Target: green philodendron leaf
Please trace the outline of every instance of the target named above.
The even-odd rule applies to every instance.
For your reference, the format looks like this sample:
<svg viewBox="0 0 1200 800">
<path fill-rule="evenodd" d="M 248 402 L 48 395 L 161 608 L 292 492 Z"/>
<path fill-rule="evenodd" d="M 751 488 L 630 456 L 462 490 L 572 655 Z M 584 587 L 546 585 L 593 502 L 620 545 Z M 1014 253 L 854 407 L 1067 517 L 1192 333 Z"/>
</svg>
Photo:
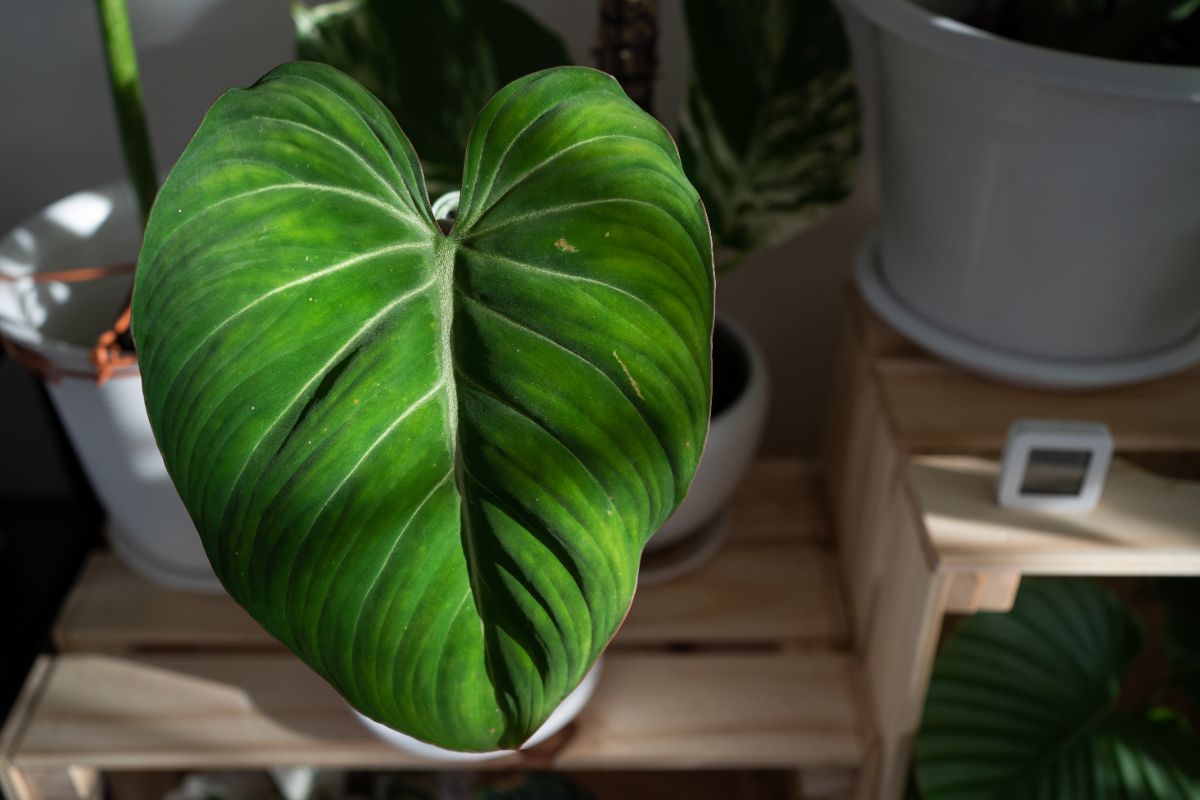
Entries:
<svg viewBox="0 0 1200 800">
<path fill-rule="evenodd" d="M 859 110 L 842 23 L 830 0 L 686 0 L 684 4 L 692 68 L 680 132 L 680 146 L 686 172 L 702 194 L 717 245 L 744 252 L 783 242 L 818 220 L 852 191 L 860 143 Z"/>
<path fill-rule="evenodd" d="M 1131 614 L 1108 592 L 1086 581 L 1025 579 L 1011 613 L 980 613 L 965 621 L 938 654 L 916 746 L 916 773 L 923 796 L 929 800 L 1006 800 L 1010 798 L 1063 798 L 1163 800 L 1200 796 L 1200 740 L 1175 719 L 1139 717 L 1114 710 L 1121 677 L 1140 648 L 1141 634 Z"/>
<path fill-rule="evenodd" d="M 463 164 L 462 157 L 475 117 L 498 90 L 513 79 L 550 67 L 572 63 L 562 39 L 508 0 L 423 0 L 414 3 L 391 0 L 339 0 L 310 7 L 296 0 L 292 5 L 298 56 L 302 59 L 327 63 L 351 75 L 386 104 L 418 152 L 430 193 L 434 196 L 460 188 Z"/>
<path fill-rule="evenodd" d="M 214 105 L 160 192 L 139 259 L 132 316 L 149 415 L 170 474 L 195 521 L 217 573 L 234 599 L 366 714 L 429 743 L 474 752 L 520 745 L 579 682 L 618 628 L 632 599 L 641 548 L 685 495 L 708 425 L 713 284 L 711 244 L 701 204 L 665 131 L 602 73 L 578 67 L 548 70 L 508 84 L 483 110 L 469 141 L 458 221 L 446 236 L 433 220 L 415 152 L 385 107 L 349 77 L 326 65 L 299 62 L 278 68 L 249 90 L 230 91 Z"/>
</svg>

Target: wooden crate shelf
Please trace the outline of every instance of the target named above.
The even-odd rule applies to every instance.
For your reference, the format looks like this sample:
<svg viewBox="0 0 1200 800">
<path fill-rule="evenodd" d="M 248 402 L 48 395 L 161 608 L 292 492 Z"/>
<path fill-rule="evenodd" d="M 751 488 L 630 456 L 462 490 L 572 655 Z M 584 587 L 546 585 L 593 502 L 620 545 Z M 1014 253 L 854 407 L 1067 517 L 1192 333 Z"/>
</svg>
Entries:
<svg viewBox="0 0 1200 800">
<path fill-rule="evenodd" d="M 33 715 L 19 734 L 13 764 L 27 772 L 85 766 L 108 770 L 155 769 L 256 768 L 296 764 L 343 768 L 430 768 L 430 763 L 394 749 L 368 732 L 331 688 L 290 654 L 126 656 L 71 654 L 48 660 L 41 667 Z M 555 769 L 702 768 L 794 768 L 801 765 L 853 768 L 861 756 L 858 723 L 853 703 L 849 654 L 719 654 L 698 658 L 689 655 L 616 653 L 607 657 L 597 694 L 577 722 L 577 732 L 554 758 Z M 510 768 L 523 762 L 515 756 L 470 768 Z"/>
<path fill-rule="evenodd" d="M 907 479 L 922 517 L 921 529 L 930 559 L 938 570 L 969 573 L 1015 571 L 1021 574 L 1080 575 L 1200 575 L 1200 483 L 1160 477 L 1119 459 L 1110 467 L 1100 505 L 1085 516 L 1000 508 L 993 498 L 999 471 L 998 460 L 975 457 L 923 456 L 909 460 Z"/>
<path fill-rule="evenodd" d="M 1125 458 L 1192 466 L 1200 449 L 1200 367 L 1167 379 L 1102 391 L 1059 393 L 1016 388 L 965 374 L 927 356 L 880 321 L 855 294 L 850 296 L 825 464 L 849 623 L 873 706 L 879 741 L 867 769 L 870 796 L 891 799 L 902 795 L 913 733 L 917 727 L 944 614 L 1010 609 L 1023 575 L 1200 575 L 1200 485 L 1148 472 Z M 1064 515 L 1000 508 L 993 500 L 999 459 L 1010 423 L 1023 417 L 1096 420 L 1108 424 L 1118 448 L 1099 507 L 1085 515 Z"/>
<path fill-rule="evenodd" d="M 613 646 L 617 648 L 677 644 L 713 646 L 839 645 L 847 641 L 832 563 L 817 471 L 790 459 L 755 464 L 733 506 L 733 531 L 720 556 L 689 576 L 661 585 L 640 588 L 634 605 Z M 133 574 L 109 553 L 97 553 L 91 560 L 68 598 L 53 632 L 56 644 L 61 651 L 111 652 L 187 649 L 199 650 L 272 649 L 282 647 L 227 596 L 178 592 L 150 584 Z"/>
<path fill-rule="evenodd" d="M 849 644 L 817 470 L 792 459 L 756 463 L 733 506 L 733 531 L 720 553 L 698 571 L 672 582 L 640 589 L 630 614 L 607 656 L 597 693 L 549 764 L 561 770 L 761 769 L 803 771 L 810 785 L 849 786 L 871 738 L 858 693 L 858 668 Z M 252 768 L 297 764 L 344 768 L 430 768 L 430 764 L 393 750 L 362 728 L 336 693 L 263 631 L 227 597 L 176 592 L 147 584 L 105 553 L 90 561 L 63 609 L 53 635 L 61 654 L 44 657 L 28 681 L 22 707 L 10 717 L 0 748 L 0 766 L 16 800 L 80 796 L 97 774 L 114 771 Z M 487 763 L 486 768 L 509 768 L 526 763 L 517 757 Z"/>
</svg>

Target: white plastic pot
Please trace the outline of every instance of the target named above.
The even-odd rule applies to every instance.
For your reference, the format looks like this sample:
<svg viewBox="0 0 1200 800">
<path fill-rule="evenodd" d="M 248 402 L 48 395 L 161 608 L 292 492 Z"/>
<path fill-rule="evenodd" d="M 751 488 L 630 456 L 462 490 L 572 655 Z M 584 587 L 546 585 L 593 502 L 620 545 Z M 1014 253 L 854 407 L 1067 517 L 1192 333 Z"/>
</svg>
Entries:
<svg viewBox="0 0 1200 800">
<path fill-rule="evenodd" d="M 926 348 L 974 370 L 1027 384 L 1079 388 L 1117 384 L 1170 373 L 1200 360 L 1200 69 L 1110 61 L 1040 48 L 994 37 L 935 12 L 961 17 L 971 0 L 849 0 L 873 26 L 873 60 L 877 66 L 882 216 L 876 247 L 864 253 L 855 276 L 868 300 L 887 320 Z"/>
<path fill-rule="evenodd" d="M 138 215 L 132 191 L 125 184 L 114 184 L 66 197 L 25 221 L 0 241 L 0 273 L 19 280 L 0 280 L 0 335 L 47 360 L 61 377 L 46 387 L 85 471 L 108 516 L 108 539 L 114 551 L 133 571 L 168 587 L 217 591 L 221 588 L 205 555 L 199 537 L 168 476 L 150 428 L 142 396 L 140 376 L 135 368 L 120 371 L 102 386 L 96 385 L 88 355 L 98 333 L 108 328 L 127 300 L 132 278 L 131 274 L 78 283 L 36 283 L 18 278 L 40 272 L 133 262 L 140 243 Z"/>
<path fill-rule="evenodd" d="M 727 380 L 733 387 L 734 400 L 712 417 L 705 447 L 687 496 L 676 511 L 648 542 L 645 552 L 655 553 L 675 545 L 713 523 L 726 509 L 757 451 L 767 413 L 769 384 L 766 362 L 756 344 L 740 326 L 727 319 L 719 319 L 714 334 L 714 385 Z"/>
<path fill-rule="evenodd" d="M 448 763 L 465 763 L 487 761 L 511 755 L 517 751 L 503 750 L 488 752 L 465 752 L 449 750 L 426 743 L 388 727 L 351 708 L 354 715 L 376 736 L 401 750 L 421 758 Z M 594 693 L 599 679 L 603 662 L 602 657 L 584 677 L 580 684 L 570 693 L 543 724 L 524 745 L 522 749 L 529 749 L 544 742 L 564 728 L 580 714 Z"/>
</svg>

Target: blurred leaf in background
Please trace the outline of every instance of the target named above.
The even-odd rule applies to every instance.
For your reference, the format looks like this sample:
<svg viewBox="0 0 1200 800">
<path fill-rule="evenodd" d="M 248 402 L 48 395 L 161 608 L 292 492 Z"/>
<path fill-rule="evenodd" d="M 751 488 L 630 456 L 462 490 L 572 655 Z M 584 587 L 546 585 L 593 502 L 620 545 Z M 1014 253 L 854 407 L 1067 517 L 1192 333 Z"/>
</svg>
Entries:
<svg viewBox="0 0 1200 800">
<path fill-rule="evenodd" d="M 391 0 L 339 0 L 310 7 L 296 0 L 292 6 L 299 58 L 330 64 L 354 77 L 388 106 L 420 156 L 431 200 L 460 187 L 466 141 L 477 114 L 498 90 L 514 79 L 545 68 L 572 63 L 563 41 L 520 8 L 506 0 L 422 0 L 418 2 L 395 2 Z"/>
<path fill-rule="evenodd" d="M 1132 614 L 1109 592 L 1093 583 L 1077 580 L 1025 579 L 1011 613 L 980 613 L 966 620 L 938 654 L 917 741 L 916 772 L 922 795 L 930 800 L 966 798 L 1064 798 L 1166 800 L 1200 796 L 1200 740 L 1177 713 L 1156 707 L 1135 715 L 1116 710 L 1122 676 L 1140 649 L 1143 636 Z"/>
<path fill-rule="evenodd" d="M 1162 600 L 1166 613 L 1166 647 L 1169 664 L 1169 681 L 1171 686 L 1184 692 L 1196 709 L 1200 709 L 1200 578 L 1163 578 L 1156 582 L 1156 593 Z"/>
<path fill-rule="evenodd" d="M 581 788 L 564 776 L 552 773 L 527 773 L 517 775 L 506 785 L 493 785 L 485 789 L 479 796 L 480 800 L 594 800 L 594 796 Z"/>
<path fill-rule="evenodd" d="M 821 218 L 830 208 L 843 201 L 853 188 L 860 145 L 860 114 L 841 17 L 829 0 L 684 0 L 692 67 L 679 138 L 685 171 L 704 199 L 716 245 L 741 253 L 784 242 Z"/>
</svg>

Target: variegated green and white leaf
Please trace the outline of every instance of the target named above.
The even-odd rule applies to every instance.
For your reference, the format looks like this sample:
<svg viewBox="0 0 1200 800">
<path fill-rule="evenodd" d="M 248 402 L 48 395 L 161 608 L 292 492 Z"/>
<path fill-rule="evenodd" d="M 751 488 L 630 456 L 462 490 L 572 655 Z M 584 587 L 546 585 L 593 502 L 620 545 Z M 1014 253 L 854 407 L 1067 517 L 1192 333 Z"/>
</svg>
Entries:
<svg viewBox="0 0 1200 800">
<path fill-rule="evenodd" d="M 419 154 L 429 190 L 434 197 L 459 188 L 462 174 L 462 156 L 473 122 L 488 100 L 506 83 L 538 70 L 572 63 L 562 39 L 509 0 L 423 0 L 414 3 L 391 0 L 336 0 L 310 7 L 294 0 L 292 10 L 299 58 L 331 64 L 355 78 L 387 105 Z"/>
<path fill-rule="evenodd" d="M 847 196 L 853 187 L 860 142 L 859 110 L 842 23 L 830 0 L 684 0 L 692 69 L 679 136 L 685 170 L 703 197 L 717 244 L 743 253 L 785 241 L 816 221 Z"/>
<path fill-rule="evenodd" d="M 283 65 L 250 89 L 232 91 L 217 101 L 163 187 L 148 226 L 135 283 L 133 319 L 149 415 L 169 471 L 201 533 L 209 557 L 231 595 L 365 714 L 443 748 L 479 751 L 520 745 L 578 683 L 616 631 L 632 599 L 641 548 L 687 491 L 707 431 L 713 291 L 711 244 L 702 208 L 666 132 L 602 73 L 574 67 L 545 71 L 508 84 L 484 109 L 469 139 L 459 219 L 448 236 L 434 223 L 414 150 L 384 106 L 353 80 L 324 64 Z"/>
<path fill-rule="evenodd" d="M 1025 579 L 1011 613 L 979 613 L 963 623 L 937 657 L 916 748 L 916 772 L 922 796 L 930 800 L 1006 800 L 1010 798 L 1062 798 L 1166 800 L 1200 796 L 1200 741 L 1178 718 L 1158 714 L 1140 717 L 1117 710 L 1116 703 L 1122 676 L 1140 648 L 1141 634 L 1131 614 L 1108 592 L 1087 581 Z"/>
</svg>

